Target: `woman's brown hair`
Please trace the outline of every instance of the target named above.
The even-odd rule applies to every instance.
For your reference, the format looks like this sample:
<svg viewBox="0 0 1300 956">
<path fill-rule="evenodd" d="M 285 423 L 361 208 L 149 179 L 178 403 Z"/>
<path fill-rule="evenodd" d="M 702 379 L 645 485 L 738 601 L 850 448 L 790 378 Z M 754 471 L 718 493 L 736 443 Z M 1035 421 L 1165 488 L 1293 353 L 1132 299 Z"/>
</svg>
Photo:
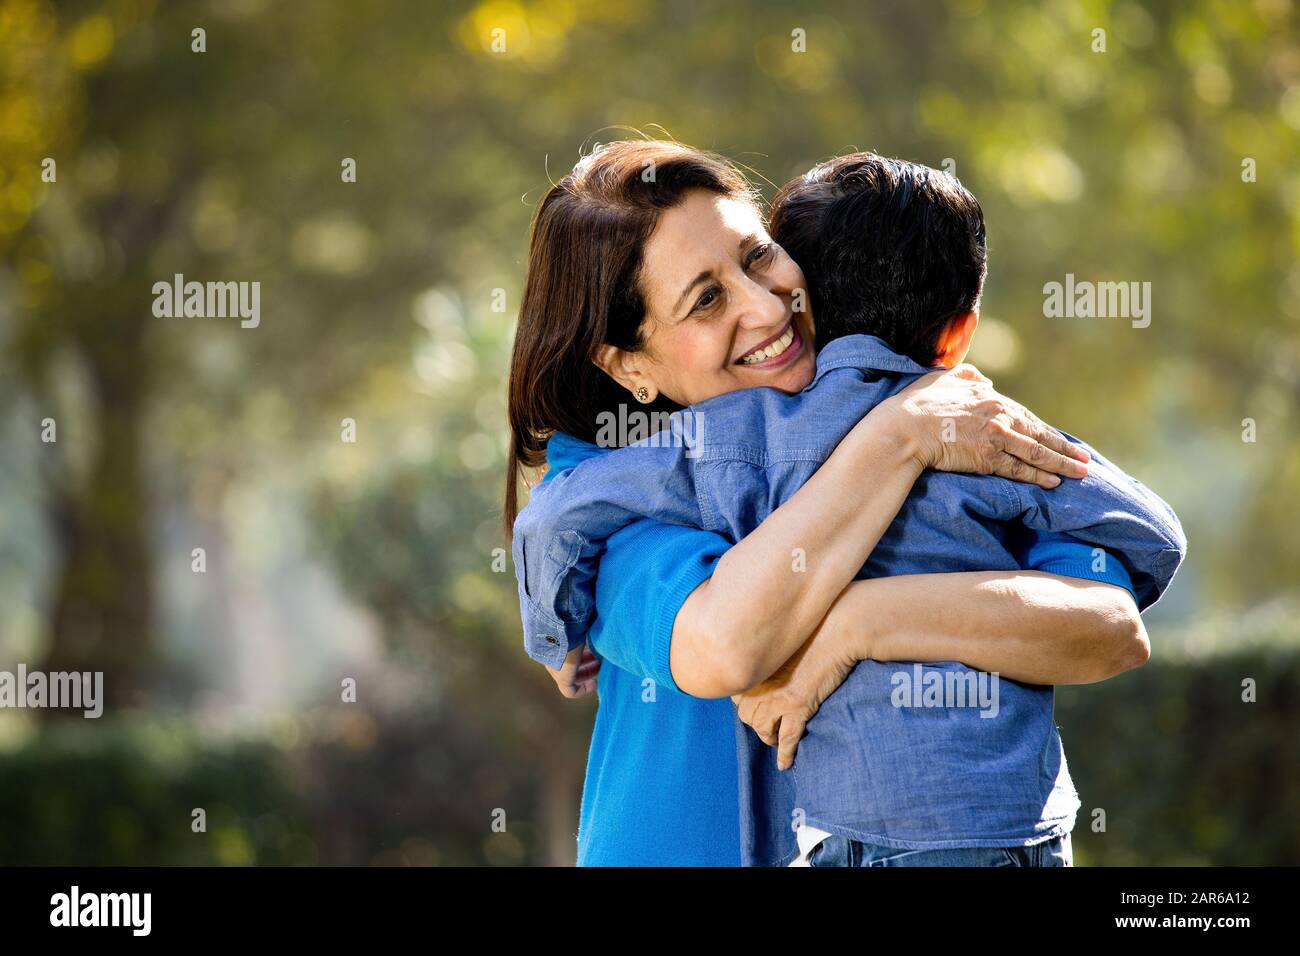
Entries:
<svg viewBox="0 0 1300 956">
<path fill-rule="evenodd" d="M 508 418 L 511 431 L 506 480 L 504 520 L 508 539 L 518 510 L 518 482 L 525 471 L 545 464 L 547 441 L 557 430 L 594 443 L 599 415 L 633 401 L 631 394 L 594 364 L 600 346 L 608 344 L 630 352 L 644 347 L 641 328 L 646 309 L 638 281 L 643 249 L 664 210 L 676 206 L 691 189 L 754 199 L 752 188 L 744 176 L 724 158 L 669 141 L 619 141 L 598 147 L 545 194 L 532 224 L 528 270 L 514 343 L 508 390 Z M 673 410 L 679 406 L 659 397 L 646 411 Z"/>
</svg>

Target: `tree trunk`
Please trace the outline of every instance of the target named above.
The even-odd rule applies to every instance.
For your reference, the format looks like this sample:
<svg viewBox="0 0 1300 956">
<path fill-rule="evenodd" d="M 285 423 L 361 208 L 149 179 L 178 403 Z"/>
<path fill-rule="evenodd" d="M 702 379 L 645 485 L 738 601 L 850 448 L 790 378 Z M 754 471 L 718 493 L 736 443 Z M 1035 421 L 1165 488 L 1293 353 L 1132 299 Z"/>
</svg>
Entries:
<svg viewBox="0 0 1300 956">
<path fill-rule="evenodd" d="M 152 567 L 148 494 L 141 458 L 141 424 L 146 388 L 137 351 L 141 322 L 129 320 L 114 326 L 127 334 L 113 336 L 113 344 L 89 349 L 84 356 L 98 391 L 98 449 L 85 483 L 66 481 L 53 489 L 50 509 L 58 556 L 47 649 L 41 666 L 44 671 L 103 672 L 103 704 L 105 714 L 142 706 L 153 635 Z M 61 422 L 59 441 L 76 441 L 89 422 Z M 81 716 L 79 711 L 46 710 L 46 716 Z"/>
</svg>

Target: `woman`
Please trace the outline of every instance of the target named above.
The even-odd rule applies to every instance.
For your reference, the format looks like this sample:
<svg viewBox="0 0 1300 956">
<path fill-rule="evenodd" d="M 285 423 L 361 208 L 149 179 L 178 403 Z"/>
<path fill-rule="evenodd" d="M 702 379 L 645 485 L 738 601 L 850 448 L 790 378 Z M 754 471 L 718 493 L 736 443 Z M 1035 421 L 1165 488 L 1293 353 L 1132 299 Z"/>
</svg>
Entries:
<svg viewBox="0 0 1300 956">
<path fill-rule="evenodd" d="M 1031 683 L 1079 683 L 1100 680 L 1145 661 L 1148 642 L 1128 592 L 1112 584 L 1040 573 L 943 574 L 852 581 L 924 468 L 996 474 L 1049 487 L 1084 473 L 1081 453 L 969 368 L 928 376 L 865 416 L 808 484 L 736 545 L 708 532 L 642 520 L 611 538 L 596 585 L 597 618 L 587 638 L 595 656 L 573 648 L 553 676 L 568 696 L 601 691 L 579 819 L 580 865 L 732 865 L 739 861 L 737 776 L 732 697 L 768 679 L 811 639 L 841 644 L 852 659 L 955 660 Z M 809 384 L 814 370 L 812 315 L 800 309 L 804 275 L 767 236 L 748 183 L 719 157 L 664 142 L 608 144 L 579 163 L 543 200 L 534 224 L 527 281 L 512 362 L 509 403 L 512 438 L 506 493 L 506 529 L 514 523 L 519 472 L 545 464 L 556 471 L 603 450 L 595 445 L 598 417 L 637 404 L 649 411 L 669 410 L 740 388 L 767 386 L 794 392 Z M 812 542 L 818 555 L 803 574 L 790 574 L 791 557 Z M 821 685 L 843 679 L 828 668 Z"/>
</svg>

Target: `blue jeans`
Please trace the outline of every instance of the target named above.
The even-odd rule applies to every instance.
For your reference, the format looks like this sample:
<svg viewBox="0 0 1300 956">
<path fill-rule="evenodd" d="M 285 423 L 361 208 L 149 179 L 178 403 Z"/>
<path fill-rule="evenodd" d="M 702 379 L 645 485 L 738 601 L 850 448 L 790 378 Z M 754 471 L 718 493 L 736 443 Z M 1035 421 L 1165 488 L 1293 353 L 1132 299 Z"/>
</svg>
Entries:
<svg viewBox="0 0 1300 956">
<path fill-rule="evenodd" d="M 861 842 L 835 835 L 829 836 L 809 852 L 809 865 L 815 867 L 872 867 L 895 866 L 924 867 L 1073 867 L 1071 842 L 1068 834 L 1031 846 L 913 850 L 900 849 Z"/>
</svg>

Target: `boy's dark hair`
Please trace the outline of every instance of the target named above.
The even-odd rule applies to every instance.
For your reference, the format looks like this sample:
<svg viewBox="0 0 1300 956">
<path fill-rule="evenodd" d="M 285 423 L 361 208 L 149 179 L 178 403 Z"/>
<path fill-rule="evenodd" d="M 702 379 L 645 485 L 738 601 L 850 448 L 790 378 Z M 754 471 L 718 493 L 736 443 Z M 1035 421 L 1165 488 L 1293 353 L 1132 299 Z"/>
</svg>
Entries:
<svg viewBox="0 0 1300 956">
<path fill-rule="evenodd" d="M 782 188 L 775 198 L 771 220 L 771 235 L 804 270 L 820 345 L 850 333 L 877 335 L 895 350 L 928 367 L 935 361 L 939 334 L 951 317 L 977 307 L 986 272 L 987 248 L 982 210 L 976 198 L 950 174 L 913 163 L 861 151 L 824 162 Z"/>
</svg>

